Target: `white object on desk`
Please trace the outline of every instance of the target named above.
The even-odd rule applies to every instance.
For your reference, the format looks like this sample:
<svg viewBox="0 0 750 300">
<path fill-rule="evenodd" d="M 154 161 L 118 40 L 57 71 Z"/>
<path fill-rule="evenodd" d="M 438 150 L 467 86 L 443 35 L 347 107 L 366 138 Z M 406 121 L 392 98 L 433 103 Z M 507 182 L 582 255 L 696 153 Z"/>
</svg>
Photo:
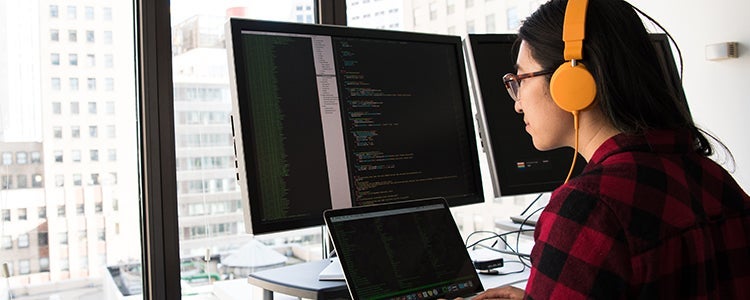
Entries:
<svg viewBox="0 0 750 300">
<path fill-rule="evenodd" d="M 319 273 L 318 279 L 322 281 L 334 281 L 338 280 L 342 281 L 345 280 L 342 268 L 338 257 L 330 258 L 330 264 Z"/>
</svg>

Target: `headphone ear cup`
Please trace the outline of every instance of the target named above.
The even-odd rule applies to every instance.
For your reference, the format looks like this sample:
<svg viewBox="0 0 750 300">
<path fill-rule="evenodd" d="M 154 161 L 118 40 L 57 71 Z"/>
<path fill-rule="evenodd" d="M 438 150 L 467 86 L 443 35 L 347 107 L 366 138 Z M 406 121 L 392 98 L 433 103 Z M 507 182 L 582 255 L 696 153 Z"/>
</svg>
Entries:
<svg viewBox="0 0 750 300">
<path fill-rule="evenodd" d="M 569 112 L 580 111 L 591 105 L 593 103 L 596 93 L 596 85 L 593 77 L 583 64 L 579 63 L 574 67 L 570 62 L 565 62 L 553 73 L 550 83 L 550 92 L 553 99 L 558 106 L 562 109 Z"/>
</svg>

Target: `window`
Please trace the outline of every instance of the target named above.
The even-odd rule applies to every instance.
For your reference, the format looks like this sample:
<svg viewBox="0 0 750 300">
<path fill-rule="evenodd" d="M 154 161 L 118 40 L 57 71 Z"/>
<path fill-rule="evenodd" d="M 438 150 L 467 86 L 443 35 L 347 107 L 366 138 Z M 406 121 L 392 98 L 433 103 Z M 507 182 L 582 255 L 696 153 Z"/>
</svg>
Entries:
<svg viewBox="0 0 750 300">
<path fill-rule="evenodd" d="M 53 137 L 56 139 L 61 139 L 62 137 L 62 127 L 56 126 L 54 127 L 53 128 Z"/>
<path fill-rule="evenodd" d="M 472 20 L 470 20 L 466 22 L 466 29 L 467 33 L 475 33 L 475 22 Z"/>
<path fill-rule="evenodd" d="M 54 77 L 52 78 L 51 79 L 51 89 L 57 91 L 61 90 L 61 79 L 58 77 Z"/>
<path fill-rule="evenodd" d="M 506 10 L 507 21 L 507 28 L 510 29 L 516 29 L 520 26 L 520 21 L 516 7 L 511 7 Z"/>
<path fill-rule="evenodd" d="M 104 57 L 105 63 L 105 67 L 108 68 L 113 68 L 114 64 L 113 54 L 105 54 Z"/>
<path fill-rule="evenodd" d="M 50 270 L 50 259 L 47 257 L 41 257 L 40 259 L 39 257 L 40 272 L 49 272 Z"/>
<path fill-rule="evenodd" d="M 93 20 L 94 18 L 94 8 L 90 6 L 86 6 L 85 9 L 85 19 L 88 20 Z"/>
<path fill-rule="evenodd" d="M 62 112 L 61 103 L 59 102 L 52 102 L 52 113 L 56 115 L 60 115 Z"/>
<path fill-rule="evenodd" d="M 46 211 L 46 207 L 44 206 L 38 208 L 38 218 L 41 219 L 46 219 L 47 214 Z"/>
<path fill-rule="evenodd" d="M 75 30 L 68 30 L 68 41 L 71 42 L 77 42 L 77 31 Z"/>
<path fill-rule="evenodd" d="M 66 210 L 65 205 L 58 205 L 57 208 L 57 216 L 60 217 L 65 217 L 66 215 Z"/>
<path fill-rule="evenodd" d="M 59 150 L 55 150 L 57 151 L 54 151 L 54 161 L 58 163 L 62 163 L 63 161 L 63 152 Z"/>
<path fill-rule="evenodd" d="M 91 150 L 90 151 L 90 161 L 94 162 L 99 161 L 99 151 L 95 149 Z"/>
<path fill-rule="evenodd" d="M 88 102 L 88 113 L 91 114 L 97 114 L 97 103 L 95 102 Z"/>
<path fill-rule="evenodd" d="M 68 19 L 76 19 L 77 17 L 77 10 L 76 6 L 73 6 L 71 5 L 67 7 L 67 15 Z"/>
<path fill-rule="evenodd" d="M 3 165 L 11 165 L 13 161 L 12 153 L 10 152 L 3 152 L 2 155 L 2 161 Z"/>
<path fill-rule="evenodd" d="M 77 215 L 84 215 L 85 213 L 85 204 L 83 203 L 78 203 L 76 207 L 76 211 Z"/>
<path fill-rule="evenodd" d="M 38 151 L 35 151 L 31 152 L 31 163 L 33 164 L 37 164 L 41 163 L 41 153 Z"/>
<path fill-rule="evenodd" d="M 12 175 L 2 175 L 2 177 L 0 177 L 0 189 L 11 189 L 12 187 Z M 8 211 L 8 215 L 9 217 L 9 213 Z"/>
<path fill-rule="evenodd" d="M 98 229 L 97 232 L 97 240 L 100 241 L 106 241 L 106 231 L 103 229 Z"/>
<path fill-rule="evenodd" d="M 108 30 L 107 30 L 103 32 L 104 45 L 105 44 L 109 45 L 113 43 L 113 32 Z"/>
<path fill-rule="evenodd" d="M 455 13 L 455 0 L 447 0 L 446 3 L 446 14 L 449 15 Z"/>
<path fill-rule="evenodd" d="M 437 20 L 438 16 L 438 4 L 435 2 L 433 2 L 429 4 L 429 17 L 431 21 Z"/>
<path fill-rule="evenodd" d="M 12 237 L 8 235 L 4 235 L 3 237 L 2 235 L 2 248 L 5 249 L 12 249 L 13 247 L 13 242 Z"/>
<path fill-rule="evenodd" d="M 109 78 L 105 78 L 105 91 L 114 91 L 114 78 L 108 77 Z"/>
<path fill-rule="evenodd" d="M 38 232 L 37 237 L 38 235 L 38 245 L 41 246 L 48 246 L 49 241 L 48 240 L 48 232 Z"/>
<path fill-rule="evenodd" d="M 79 90 L 79 82 L 78 78 L 69 78 L 69 87 L 71 91 L 75 91 Z M 71 62 L 72 64 L 72 61 Z"/>
<path fill-rule="evenodd" d="M 115 149 L 108 149 L 108 161 L 116 161 L 117 159 L 117 150 Z"/>
<path fill-rule="evenodd" d="M 11 221 L 11 213 L 10 209 L 3 209 L 2 212 L 2 220 L 7 222 Z"/>
<path fill-rule="evenodd" d="M 115 125 L 108 125 L 106 126 L 107 138 L 115 138 L 116 136 L 116 129 Z"/>
<path fill-rule="evenodd" d="M 95 91 L 96 89 L 96 78 L 88 78 L 87 81 L 87 86 L 89 91 Z"/>
<path fill-rule="evenodd" d="M 96 213 L 100 213 L 103 212 L 103 203 L 100 201 L 95 203 L 95 211 Z"/>
<path fill-rule="evenodd" d="M 43 178 L 41 174 L 34 174 L 32 177 L 32 187 L 35 188 L 42 188 L 43 186 Z"/>
<path fill-rule="evenodd" d="M 16 163 L 19 164 L 27 164 L 28 162 L 28 154 L 25 152 L 17 152 L 16 155 Z"/>
<path fill-rule="evenodd" d="M 80 138 L 80 126 L 74 125 L 75 126 L 71 126 L 71 137 L 74 138 Z"/>
<path fill-rule="evenodd" d="M 30 273 L 30 261 L 27 259 L 23 260 L 20 260 L 19 263 L 19 274 L 21 275 L 25 275 Z"/>
<path fill-rule="evenodd" d="M 495 15 L 493 14 L 491 14 L 486 16 L 485 21 L 486 27 L 486 31 L 487 33 L 491 33 L 496 31 L 495 24 Z"/>
<path fill-rule="evenodd" d="M 59 41 L 59 30 L 57 29 L 50 29 L 50 41 L 57 42 Z"/>
<path fill-rule="evenodd" d="M 69 65 L 73 66 L 77 66 L 78 64 L 78 55 L 74 53 L 70 54 L 69 55 Z"/>
<path fill-rule="evenodd" d="M 90 179 L 88 183 L 88 185 L 100 185 L 99 174 L 97 173 L 94 173 L 90 174 Z"/>
<path fill-rule="evenodd" d="M 59 16 L 59 9 L 57 5 L 50 5 L 49 8 L 49 14 L 50 18 L 58 18 Z"/>
<path fill-rule="evenodd" d="M 55 186 L 58 187 L 63 187 L 64 185 L 64 175 L 55 175 Z"/>
<path fill-rule="evenodd" d="M 466 8 L 470 8 L 474 6 L 474 1 L 472 0 L 466 0 L 465 6 Z"/>
<path fill-rule="evenodd" d="M 59 260 L 60 268 L 61 271 L 69 271 L 69 260 L 66 258 L 64 258 Z M 67 245 L 67 232 L 65 235 L 65 241 L 64 245 Z"/>
<path fill-rule="evenodd" d="M 96 63 L 95 54 L 87 54 L 86 57 L 87 65 L 88 67 L 92 67 L 96 66 Z"/>
<path fill-rule="evenodd" d="M 81 174 L 74 174 L 72 175 L 73 179 L 73 185 L 76 186 L 81 186 L 82 184 L 82 178 Z"/>
<path fill-rule="evenodd" d="M 28 248 L 29 246 L 29 235 L 26 233 L 22 234 L 21 233 L 18 237 L 18 248 Z"/>
<path fill-rule="evenodd" d="M 59 232 L 58 235 L 58 240 L 60 245 L 68 245 L 68 233 L 66 232 Z"/>
<path fill-rule="evenodd" d="M 75 101 L 74 101 L 70 103 L 70 113 L 74 115 L 78 115 L 80 112 L 79 106 L 79 102 Z"/>
<path fill-rule="evenodd" d="M 115 103 L 112 101 L 109 101 L 105 102 L 105 112 L 107 115 L 111 115 L 115 114 Z"/>
<path fill-rule="evenodd" d="M 17 188 L 21 189 L 22 188 L 27 188 L 28 186 L 28 182 L 27 175 L 23 174 L 19 174 L 17 177 Z M 25 214 L 24 216 L 24 221 L 25 219 Z M 19 219 L 20 221 L 20 217 L 19 215 Z"/>
<path fill-rule="evenodd" d="M 59 53 L 51 53 L 50 55 L 50 59 L 51 65 L 55 66 L 59 66 L 60 64 L 60 57 Z"/>
<path fill-rule="evenodd" d="M 95 32 L 92 30 L 87 30 L 86 33 L 86 41 L 89 43 L 94 43 L 95 41 Z"/>
<path fill-rule="evenodd" d="M 112 19 L 112 8 L 110 7 L 104 7 L 103 10 L 103 19 L 107 21 L 111 21 Z"/>
<path fill-rule="evenodd" d="M 93 125 L 94 126 L 89 126 L 89 137 L 94 138 L 98 137 L 98 130 L 97 126 Z"/>
<path fill-rule="evenodd" d="M 72 161 L 75 162 L 81 162 L 81 151 L 79 150 L 72 150 L 71 153 Z"/>
</svg>

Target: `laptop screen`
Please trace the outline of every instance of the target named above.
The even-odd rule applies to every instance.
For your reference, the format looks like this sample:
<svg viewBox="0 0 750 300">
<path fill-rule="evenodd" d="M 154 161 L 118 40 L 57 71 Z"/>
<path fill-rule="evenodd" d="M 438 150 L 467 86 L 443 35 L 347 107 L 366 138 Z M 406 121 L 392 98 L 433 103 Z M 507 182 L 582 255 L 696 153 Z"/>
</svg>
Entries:
<svg viewBox="0 0 750 300">
<path fill-rule="evenodd" d="M 472 295 L 483 290 L 477 274 L 471 262 L 457 227 L 447 205 L 442 198 L 326 211 L 325 218 L 351 294 L 354 299 L 425 299 L 452 298 Z"/>
</svg>

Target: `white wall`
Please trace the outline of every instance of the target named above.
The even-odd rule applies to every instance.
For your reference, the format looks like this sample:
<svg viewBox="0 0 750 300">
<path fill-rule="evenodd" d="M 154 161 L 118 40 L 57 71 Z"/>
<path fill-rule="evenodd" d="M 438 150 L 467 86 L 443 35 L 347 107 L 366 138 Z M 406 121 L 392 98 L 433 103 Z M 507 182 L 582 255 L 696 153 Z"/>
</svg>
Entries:
<svg viewBox="0 0 750 300">
<path fill-rule="evenodd" d="M 750 27 L 745 24 L 750 16 L 750 1 L 744 0 L 631 0 L 628 1 L 661 23 L 673 36 L 683 53 L 684 67 L 683 83 L 694 119 L 699 126 L 718 137 L 731 150 L 736 162 L 734 177 L 746 191 L 750 191 L 750 141 L 748 137 L 750 124 Z M 739 58 L 719 61 L 705 61 L 705 44 L 734 41 L 739 43 Z M 732 165 L 725 163 L 724 167 L 732 171 Z"/>
</svg>

